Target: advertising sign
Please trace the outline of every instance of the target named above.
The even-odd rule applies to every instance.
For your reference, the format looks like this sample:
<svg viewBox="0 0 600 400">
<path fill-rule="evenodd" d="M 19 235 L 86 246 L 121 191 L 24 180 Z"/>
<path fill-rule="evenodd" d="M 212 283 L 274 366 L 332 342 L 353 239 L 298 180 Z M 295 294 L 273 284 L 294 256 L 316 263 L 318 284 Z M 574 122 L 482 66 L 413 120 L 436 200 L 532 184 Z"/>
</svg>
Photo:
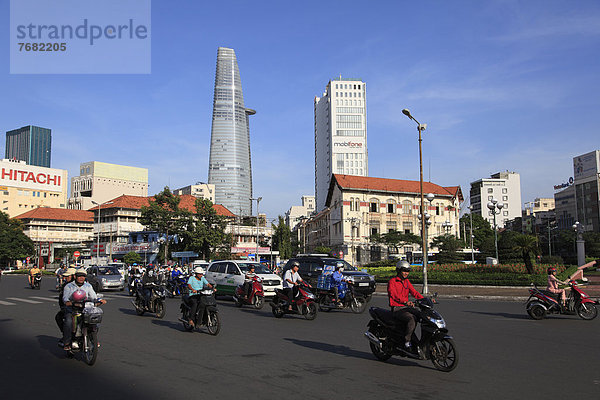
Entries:
<svg viewBox="0 0 600 400">
<path fill-rule="evenodd" d="M 575 179 L 581 179 L 589 177 L 594 176 L 600 172 L 600 151 L 597 150 L 583 155 L 579 156 L 573 158 L 574 174 Z"/>
<path fill-rule="evenodd" d="M 66 171 L 64 170 L 29 165 L 22 163 L 12 162 L 8 160 L 2 160 L 0 163 L 0 186 L 14 187 L 33 190 L 62 192 L 64 187 L 69 183 L 66 180 Z"/>
</svg>

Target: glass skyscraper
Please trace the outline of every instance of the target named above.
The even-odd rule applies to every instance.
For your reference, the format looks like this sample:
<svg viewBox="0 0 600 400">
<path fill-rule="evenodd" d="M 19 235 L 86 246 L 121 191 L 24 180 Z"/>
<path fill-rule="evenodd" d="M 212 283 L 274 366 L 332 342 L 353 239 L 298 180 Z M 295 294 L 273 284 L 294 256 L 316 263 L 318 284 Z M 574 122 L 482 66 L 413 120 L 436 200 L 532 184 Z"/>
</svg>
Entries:
<svg viewBox="0 0 600 400">
<path fill-rule="evenodd" d="M 254 110 L 245 108 L 241 82 L 236 56 L 233 49 L 218 47 L 215 82 L 208 179 L 208 184 L 215 184 L 215 203 L 223 205 L 236 215 L 251 215 L 252 179 L 249 130 L 249 115 L 255 114 Z"/>
<path fill-rule="evenodd" d="M 51 130 L 31 125 L 14 130 L 6 132 L 6 137 L 5 158 L 10 159 L 14 159 L 24 161 L 30 165 L 40 166 L 49 168 L 51 163 Z"/>
</svg>

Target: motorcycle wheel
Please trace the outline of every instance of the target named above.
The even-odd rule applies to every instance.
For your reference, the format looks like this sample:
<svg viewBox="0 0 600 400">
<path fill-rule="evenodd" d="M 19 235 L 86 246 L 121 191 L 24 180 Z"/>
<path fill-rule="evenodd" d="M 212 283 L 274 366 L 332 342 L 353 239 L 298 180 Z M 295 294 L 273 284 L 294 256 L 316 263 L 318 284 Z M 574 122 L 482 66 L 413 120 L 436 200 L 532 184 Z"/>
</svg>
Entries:
<svg viewBox="0 0 600 400">
<path fill-rule="evenodd" d="M 313 320 L 316 318 L 317 314 L 317 307 L 315 303 L 313 301 L 306 306 L 306 312 L 304 315 L 304 317 L 308 320 Z"/>
<path fill-rule="evenodd" d="M 87 333 L 86 340 L 86 346 L 87 350 L 83 354 L 84 361 L 91 367 L 96 361 L 98 350 L 97 332 L 92 331 Z"/>
<path fill-rule="evenodd" d="M 546 310 L 540 305 L 535 305 L 531 307 L 527 310 L 527 311 L 530 317 L 535 320 L 540 320 L 546 317 Z"/>
<path fill-rule="evenodd" d="M 435 368 L 444 372 L 449 372 L 456 368 L 458 361 L 458 353 L 454 341 L 451 339 L 444 338 L 431 344 L 430 350 L 431 354 L 431 360 Z"/>
<path fill-rule="evenodd" d="M 369 342 L 370 348 L 374 356 L 379 360 L 384 362 L 388 360 L 392 355 L 391 353 L 387 352 L 382 348 L 371 342 Z M 368 330 L 375 336 L 379 338 L 380 338 L 379 329 L 372 329 L 374 328 Z"/>
<path fill-rule="evenodd" d="M 356 314 L 359 314 L 364 312 L 367 304 L 364 298 L 356 298 L 356 297 L 352 299 L 350 306 L 351 311 Z"/>
<path fill-rule="evenodd" d="M 276 319 L 277 318 L 282 318 L 284 314 L 284 310 L 281 307 L 277 306 L 272 308 L 272 312 Z"/>
<path fill-rule="evenodd" d="M 242 303 L 241 299 L 240 299 L 236 296 L 234 296 L 234 305 L 239 308 L 242 307 L 243 303 Z"/>
<path fill-rule="evenodd" d="M 576 310 L 579 317 L 585 320 L 592 320 L 596 317 L 598 313 L 597 309 L 595 305 L 591 303 L 581 303 L 577 306 Z"/>
<path fill-rule="evenodd" d="M 220 331 L 221 326 L 220 324 L 220 320 L 218 314 L 215 312 L 212 312 L 208 313 L 208 320 L 206 325 L 208 333 L 213 336 L 217 335 Z"/>
<path fill-rule="evenodd" d="M 157 318 L 162 319 L 165 315 L 166 311 L 165 310 L 165 305 L 163 301 L 157 301 L 155 305 L 155 313 Z"/>
<path fill-rule="evenodd" d="M 264 297 L 260 296 L 255 296 L 253 301 L 253 305 L 255 309 L 262 309 L 264 304 Z"/>
<path fill-rule="evenodd" d="M 136 313 L 138 316 L 142 316 L 145 312 L 144 308 L 140 301 L 137 301 L 136 299 L 135 305 Z"/>
</svg>

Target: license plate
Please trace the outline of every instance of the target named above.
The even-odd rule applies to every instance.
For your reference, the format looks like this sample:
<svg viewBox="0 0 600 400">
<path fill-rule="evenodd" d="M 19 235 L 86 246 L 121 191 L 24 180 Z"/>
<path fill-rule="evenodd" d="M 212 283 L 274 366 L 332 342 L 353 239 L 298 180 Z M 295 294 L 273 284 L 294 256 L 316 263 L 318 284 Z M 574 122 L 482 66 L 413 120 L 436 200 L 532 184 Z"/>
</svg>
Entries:
<svg viewBox="0 0 600 400">
<path fill-rule="evenodd" d="M 360 283 L 357 285 L 362 286 L 367 286 L 370 284 L 368 283 Z"/>
</svg>

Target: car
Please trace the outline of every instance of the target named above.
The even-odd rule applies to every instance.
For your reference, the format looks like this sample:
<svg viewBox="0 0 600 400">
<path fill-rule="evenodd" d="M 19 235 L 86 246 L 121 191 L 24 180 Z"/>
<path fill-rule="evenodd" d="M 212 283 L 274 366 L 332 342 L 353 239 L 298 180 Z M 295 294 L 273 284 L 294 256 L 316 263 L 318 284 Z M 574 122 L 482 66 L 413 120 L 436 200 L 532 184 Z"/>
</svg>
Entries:
<svg viewBox="0 0 600 400">
<path fill-rule="evenodd" d="M 98 292 L 109 289 L 115 289 L 124 290 L 126 283 L 125 279 L 116 266 L 91 266 L 88 270 L 87 280 L 92 286 L 95 291 Z"/>
<path fill-rule="evenodd" d="M 300 266 L 298 272 L 301 278 L 309 283 L 313 288 L 317 287 L 319 277 L 323 272 L 325 266 L 331 266 L 335 267 L 340 263 L 343 267 L 343 275 L 349 280 L 353 282 L 356 293 L 363 295 L 368 301 L 375 290 L 376 284 L 374 276 L 358 269 L 342 259 L 335 258 L 325 254 L 300 254 L 295 257 L 290 258 L 285 265 L 282 275 L 291 267 L 291 263 L 295 261 L 299 262 Z"/>
<path fill-rule="evenodd" d="M 268 268 L 257 262 L 241 260 L 223 260 L 219 261 L 214 261 L 209 264 L 206 274 L 206 278 L 209 282 L 217 284 L 218 294 L 233 295 L 238 285 L 244 284 L 245 275 L 249 270 L 250 266 L 254 266 L 255 272 L 262 280 L 263 290 L 266 297 L 274 297 L 276 289 L 282 289 L 282 279 L 277 275 L 272 273 Z"/>
<path fill-rule="evenodd" d="M 117 268 L 124 278 L 127 274 L 127 267 L 124 263 L 116 262 L 112 262 L 114 263 L 109 263 L 108 266 L 113 266 Z"/>
</svg>

